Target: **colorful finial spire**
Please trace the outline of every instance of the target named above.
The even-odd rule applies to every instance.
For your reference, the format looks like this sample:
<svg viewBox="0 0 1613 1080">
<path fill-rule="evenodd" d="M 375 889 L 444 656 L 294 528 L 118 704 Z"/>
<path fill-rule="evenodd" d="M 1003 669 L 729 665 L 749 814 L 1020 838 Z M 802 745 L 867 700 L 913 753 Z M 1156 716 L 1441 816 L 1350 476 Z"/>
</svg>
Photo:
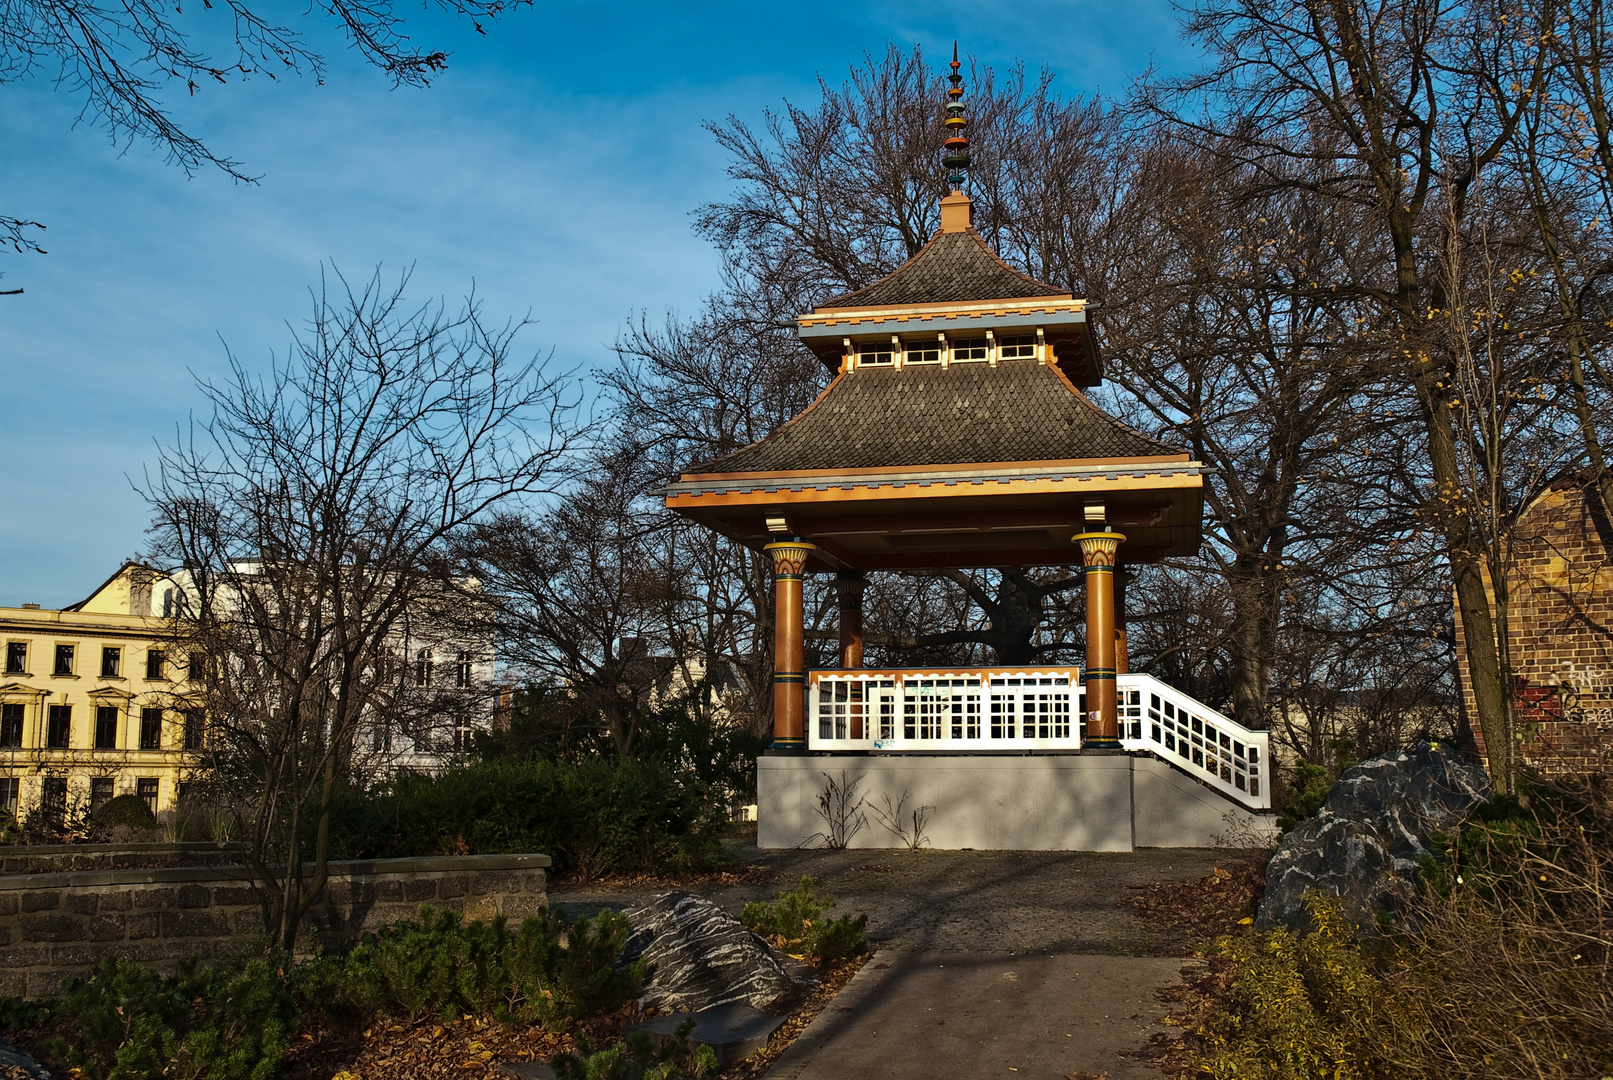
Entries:
<svg viewBox="0 0 1613 1080">
<path fill-rule="evenodd" d="M 961 190 L 964 179 L 964 171 L 970 166 L 969 141 L 962 132 L 968 122 L 964 115 L 962 81 L 957 45 L 955 41 L 953 57 L 950 63 L 951 73 L 946 77 L 951 84 L 947 91 L 947 114 L 945 122 L 948 135 L 944 142 L 945 152 L 941 162 L 949 171 L 948 181 L 953 190 Z"/>
</svg>

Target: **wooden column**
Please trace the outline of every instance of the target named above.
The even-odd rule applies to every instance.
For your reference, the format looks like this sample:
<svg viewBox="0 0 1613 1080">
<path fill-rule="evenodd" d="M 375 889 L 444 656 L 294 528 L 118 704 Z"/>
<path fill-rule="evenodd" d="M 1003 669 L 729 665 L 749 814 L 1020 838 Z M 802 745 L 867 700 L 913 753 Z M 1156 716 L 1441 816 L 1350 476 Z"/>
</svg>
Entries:
<svg viewBox="0 0 1613 1080">
<path fill-rule="evenodd" d="M 835 584 L 838 593 L 839 633 L 839 655 L 841 669 L 857 669 L 863 667 L 863 595 L 866 583 L 861 570 L 845 570 L 837 573 Z"/>
<path fill-rule="evenodd" d="M 1120 748 L 1116 688 L 1116 642 L 1114 569 L 1118 547 L 1126 539 L 1116 532 L 1103 531 L 1082 533 L 1073 538 L 1081 547 L 1084 562 L 1087 608 L 1086 633 L 1086 667 L 1084 678 L 1087 714 L 1085 747 L 1096 749 Z"/>
<path fill-rule="evenodd" d="M 790 539 L 769 544 L 763 549 L 772 556 L 775 582 L 775 601 L 774 750 L 803 752 L 806 747 L 804 734 L 805 689 L 803 630 L 803 581 L 805 562 L 816 546 L 799 540 Z"/>
</svg>

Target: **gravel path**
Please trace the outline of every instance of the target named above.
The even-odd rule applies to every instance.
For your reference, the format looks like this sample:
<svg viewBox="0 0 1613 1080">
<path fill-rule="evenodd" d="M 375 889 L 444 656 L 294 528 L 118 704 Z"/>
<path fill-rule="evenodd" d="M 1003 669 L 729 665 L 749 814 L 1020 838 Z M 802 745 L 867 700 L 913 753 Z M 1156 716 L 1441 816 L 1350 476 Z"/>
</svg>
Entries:
<svg viewBox="0 0 1613 1080">
<path fill-rule="evenodd" d="M 808 874 L 814 879 L 816 892 L 837 898 L 836 913 L 867 913 L 870 939 L 882 948 L 954 952 L 1011 953 L 1099 953 L 1148 956 L 1182 955 L 1186 951 L 1187 935 L 1145 924 L 1124 904 L 1128 886 L 1201 877 L 1235 857 L 1232 853 L 1196 849 L 1144 850 L 1122 854 L 1051 852 L 864 850 L 849 851 L 759 850 L 751 843 L 735 849 L 736 864 L 763 864 L 776 874 L 767 885 L 691 885 L 688 890 L 710 898 L 735 913 L 748 901 L 773 898 Z M 616 908 L 637 905 L 665 890 L 557 885 L 549 890 L 550 903 L 576 916 L 607 905 Z"/>
</svg>

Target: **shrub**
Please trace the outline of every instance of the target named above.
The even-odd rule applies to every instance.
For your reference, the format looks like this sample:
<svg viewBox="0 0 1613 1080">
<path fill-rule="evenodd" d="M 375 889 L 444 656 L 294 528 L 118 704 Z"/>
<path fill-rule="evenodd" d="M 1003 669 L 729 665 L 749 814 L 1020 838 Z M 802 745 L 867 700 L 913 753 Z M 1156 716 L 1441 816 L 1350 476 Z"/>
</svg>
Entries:
<svg viewBox="0 0 1613 1080">
<path fill-rule="evenodd" d="M 830 896 L 815 897 L 812 892 L 812 878 L 804 876 L 795 890 L 781 894 L 776 905 L 756 902 L 746 904 L 742 911 L 742 921 L 753 931 L 767 938 L 789 955 L 811 958 L 822 965 L 858 953 L 864 947 L 867 916 L 862 914 L 829 919 L 823 913 L 836 905 Z"/>
<path fill-rule="evenodd" d="M 1312 892 L 1306 901 L 1314 929 L 1302 937 L 1283 929 L 1219 941 L 1215 953 L 1233 963 L 1233 974 L 1224 1008 L 1197 1032 L 1209 1047 L 1196 1064 L 1215 1080 L 1342 1080 L 1363 1075 L 1356 1066 L 1363 1035 L 1382 990 L 1354 936 L 1354 925 L 1337 899 Z"/>
<path fill-rule="evenodd" d="M 565 1026 L 580 1018 L 611 1012 L 623 1005 L 643 976 L 640 967 L 614 968 L 630 928 L 625 919 L 607 910 L 566 927 L 562 920 L 546 913 L 526 920 L 512 933 L 502 917 L 489 924 L 462 924 L 458 913 L 424 906 L 418 923 L 400 922 L 362 940 L 348 952 L 328 954 L 307 966 L 298 986 L 305 1000 L 318 1009 L 361 1014 L 385 1013 L 450 1020 L 466 1015 L 490 1015 L 504 1023 Z"/>
<path fill-rule="evenodd" d="M 125 827 L 137 829 L 155 828 L 156 820 L 145 800 L 137 794 L 124 794 L 112 798 L 92 812 L 90 819 L 92 826 L 98 830 Z"/>
<path fill-rule="evenodd" d="M 700 785 L 679 782 L 667 767 L 656 761 L 592 757 L 573 762 L 507 759 L 460 764 L 434 777 L 401 774 L 385 790 L 369 793 L 348 791 L 335 809 L 332 840 L 341 857 L 370 857 L 543 852 L 552 856 L 556 874 L 573 873 L 587 881 L 607 874 L 695 872 L 722 864 L 727 854 L 720 840 L 725 823 L 719 806 Z"/>
<path fill-rule="evenodd" d="M 92 1080 L 144 1080 L 157 1075 L 191 1080 L 268 1080 L 275 1076 L 293 1020 L 292 996 L 281 969 L 262 957 L 234 965 L 204 966 L 184 964 L 175 976 L 162 976 L 126 959 L 110 956 L 91 978 L 66 982 L 58 1013 L 74 1030 L 73 1038 L 55 1037 L 48 1045 L 49 1052 Z"/>
</svg>

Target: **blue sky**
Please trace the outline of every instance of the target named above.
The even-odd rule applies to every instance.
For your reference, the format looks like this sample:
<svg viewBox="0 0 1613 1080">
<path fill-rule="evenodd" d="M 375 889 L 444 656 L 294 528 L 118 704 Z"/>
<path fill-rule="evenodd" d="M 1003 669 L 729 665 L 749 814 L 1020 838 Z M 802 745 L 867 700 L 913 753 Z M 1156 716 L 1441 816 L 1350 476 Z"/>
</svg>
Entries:
<svg viewBox="0 0 1613 1080">
<path fill-rule="evenodd" d="M 1044 0 L 1014 4 L 961 0 L 949 3 L 543 4 L 490 25 L 488 36 L 402 3 L 417 41 L 453 51 L 449 69 L 427 90 L 396 89 L 326 35 L 327 81 L 258 81 L 167 95 L 186 127 L 263 179 L 245 187 L 214 171 L 189 179 L 144 145 L 119 148 L 92 126 L 72 127 L 81 101 L 43 80 L 0 86 L 0 212 L 45 221 L 47 256 L 0 255 L 0 287 L 26 289 L 0 303 L 0 605 L 73 603 L 143 547 L 147 511 L 130 482 L 200 402 L 192 377 L 220 374 L 227 345 L 250 364 L 265 365 L 306 311 L 323 262 L 363 278 L 379 263 L 391 274 L 414 264 L 413 296 L 461 298 L 473 283 L 489 314 L 534 316 L 524 345 L 581 371 L 610 361 L 609 344 L 634 310 L 693 312 L 716 283 L 717 258 L 691 231 L 691 211 L 729 192 L 724 157 L 700 124 L 732 114 L 751 121 L 785 101 L 816 102 L 818 76 L 837 84 L 864 54 L 919 44 L 934 57 L 959 39 L 964 50 L 999 68 L 1020 61 L 1056 72 L 1064 93 L 1119 95 L 1150 62 L 1177 71 L 1193 61 L 1163 0 Z M 186 18 L 223 22 L 194 4 Z"/>
</svg>

